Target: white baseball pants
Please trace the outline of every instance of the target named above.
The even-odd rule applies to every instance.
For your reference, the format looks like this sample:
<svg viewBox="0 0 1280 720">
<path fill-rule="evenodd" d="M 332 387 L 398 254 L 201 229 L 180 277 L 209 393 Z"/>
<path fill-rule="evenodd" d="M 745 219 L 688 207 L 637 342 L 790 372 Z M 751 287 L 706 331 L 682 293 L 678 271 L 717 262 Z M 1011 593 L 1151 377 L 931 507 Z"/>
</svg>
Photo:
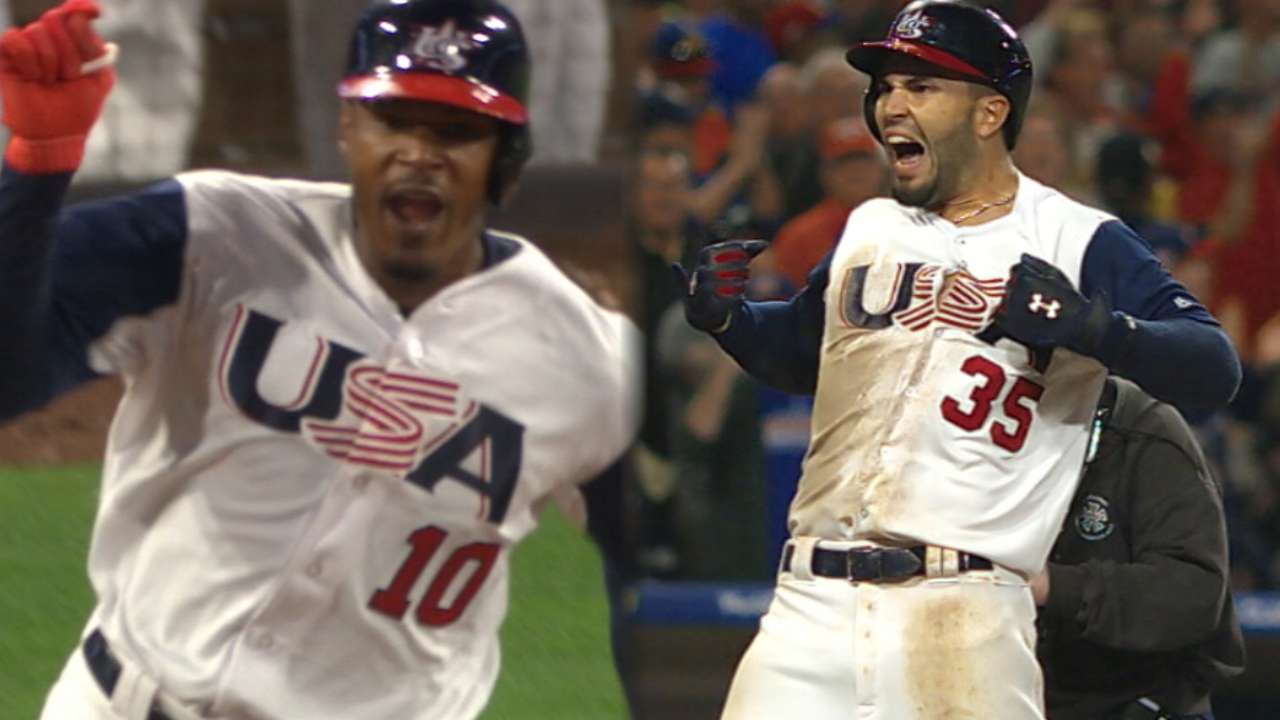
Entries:
<svg viewBox="0 0 1280 720">
<path fill-rule="evenodd" d="M 1035 607 L 1024 578 L 1008 570 L 972 571 L 948 577 L 922 577 L 895 584 L 852 583 L 846 580 L 813 576 L 808 565 L 809 553 L 797 552 L 790 571 L 779 574 L 775 596 L 735 674 L 721 720 L 777 720 L 790 717 L 808 720 L 1044 720 L 1042 678 L 1035 655 Z"/>
</svg>

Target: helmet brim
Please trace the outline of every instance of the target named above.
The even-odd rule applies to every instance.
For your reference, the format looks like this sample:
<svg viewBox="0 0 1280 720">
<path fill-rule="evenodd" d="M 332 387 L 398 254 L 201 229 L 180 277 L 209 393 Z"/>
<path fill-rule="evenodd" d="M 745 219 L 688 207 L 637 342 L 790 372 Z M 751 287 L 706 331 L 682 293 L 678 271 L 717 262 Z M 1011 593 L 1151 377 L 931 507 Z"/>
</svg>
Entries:
<svg viewBox="0 0 1280 720">
<path fill-rule="evenodd" d="M 845 58 L 852 66 L 874 78 L 879 76 L 885 63 L 895 55 L 906 55 L 942 69 L 977 81 L 986 83 L 991 82 L 982 71 L 957 56 L 933 46 L 895 38 L 887 40 L 861 43 L 849 50 Z"/>
<path fill-rule="evenodd" d="M 402 99 L 436 102 L 469 110 L 517 125 L 528 124 L 528 112 L 526 106 L 517 99 L 481 82 L 467 78 L 431 73 L 389 72 L 384 74 L 363 75 L 344 78 L 337 88 L 340 98 L 357 100 Z"/>
</svg>

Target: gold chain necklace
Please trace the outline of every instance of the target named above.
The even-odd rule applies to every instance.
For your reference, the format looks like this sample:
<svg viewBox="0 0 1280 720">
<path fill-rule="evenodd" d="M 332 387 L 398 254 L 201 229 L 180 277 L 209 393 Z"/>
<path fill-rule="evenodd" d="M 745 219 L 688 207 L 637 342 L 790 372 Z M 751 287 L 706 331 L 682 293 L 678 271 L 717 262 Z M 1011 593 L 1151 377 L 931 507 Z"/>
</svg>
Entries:
<svg viewBox="0 0 1280 720">
<path fill-rule="evenodd" d="M 1012 194 L 1000 200 L 984 204 L 979 207 L 975 210 L 961 217 L 951 221 L 954 225 L 958 225 L 990 209 L 1008 204 L 1013 201 L 1015 194 Z"/>
</svg>

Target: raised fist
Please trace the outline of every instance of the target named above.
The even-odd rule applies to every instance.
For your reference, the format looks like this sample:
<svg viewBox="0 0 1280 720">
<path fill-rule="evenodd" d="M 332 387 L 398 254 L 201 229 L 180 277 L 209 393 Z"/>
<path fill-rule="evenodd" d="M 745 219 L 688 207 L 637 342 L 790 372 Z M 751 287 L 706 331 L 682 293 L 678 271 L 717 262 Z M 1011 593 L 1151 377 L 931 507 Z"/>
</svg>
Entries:
<svg viewBox="0 0 1280 720">
<path fill-rule="evenodd" d="M 732 311 L 742 300 L 749 278 L 749 262 L 769 246 L 763 240 L 732 240 L 706 246 L 700 252 L 696 266 L 691 274 L 678 264 L 673 264 L 673 270 L 684 294 L 686 320 L 694 327 L 707 332 L 720 333 L 727 329 Z"/>
<path fill-rule="evenodd" d="M 43 14 L 38 20 L 21 29 L 11 28 L 0 35 L 0 94 L 3 98 L 4 122 L 13 134 L 5 154 L 5 162 L 19 171 L 30 173 L 59 173 L 74 171 L 82 160 L 86 137 L 100 113 L 115 76 L 111 63 L 114 57 L 114 47 L 104 43 L 89 22 L 100 14 L 94 0 L 69 0 Z"/>
<path fill-rule="evenodd" d="M 1023 254 L 1019 263 L 1012 266 L 1004 298 L 995 315 L 993 324 L 1010 337 L 1033 349 L 1062 347 L 1093 358 L 1101 355 L 1101 342 L 1112 319 L 1111 307 L 1104 293 L 1097 293 L 1091 301 L 1080 293 L 1062 271 L 1045 261 L 1029 254 Z"/>
</svg>

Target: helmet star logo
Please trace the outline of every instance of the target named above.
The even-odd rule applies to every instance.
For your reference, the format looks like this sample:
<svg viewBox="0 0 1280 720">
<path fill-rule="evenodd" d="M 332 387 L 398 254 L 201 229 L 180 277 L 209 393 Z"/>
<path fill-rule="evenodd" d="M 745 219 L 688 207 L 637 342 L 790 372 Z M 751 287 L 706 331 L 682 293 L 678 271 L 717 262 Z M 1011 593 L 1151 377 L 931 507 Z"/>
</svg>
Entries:
<svg viewBox="0 0 1280 720">
<path fill-rule="evenodd" d="M 456 28 L 455 21 L 451 19 L 439 27 L 433 26 L 424 26 L 418 29 L 418 33 L 413 45 L 412 52 L 419 63 L 427 67 L 449 73 L 455 72 L 467 66 L 467 60 L 464 53 L 476 48 L 470 33 Z"/>
<path fill-rule="evenodd" d="M 913 39 L 922 37 L 925 30 L 932 26 L 933 22 L 932 18 L 924 15 L 922 11 L 918 10 L 902 14 L 894 28 L 893 35 L 899 38 Z"/>
</svg>

